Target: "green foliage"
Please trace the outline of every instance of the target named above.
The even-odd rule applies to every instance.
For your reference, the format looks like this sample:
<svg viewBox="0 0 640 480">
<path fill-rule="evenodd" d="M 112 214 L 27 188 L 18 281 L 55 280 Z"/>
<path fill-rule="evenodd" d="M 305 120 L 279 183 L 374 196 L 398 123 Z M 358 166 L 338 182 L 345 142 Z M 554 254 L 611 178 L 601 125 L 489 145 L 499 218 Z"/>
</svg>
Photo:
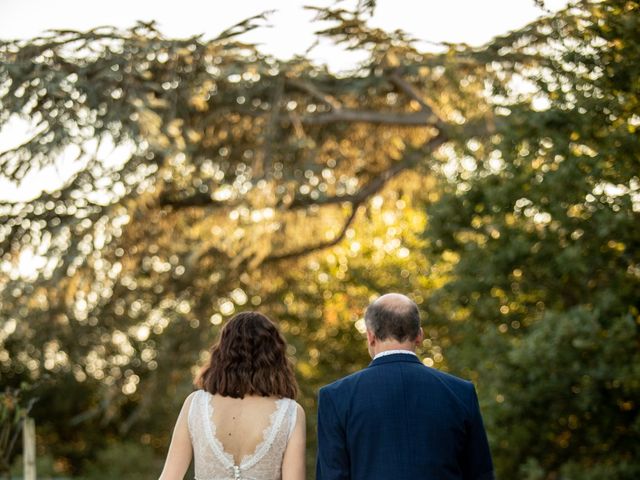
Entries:
<svg viewBox="0 0 640 480">
<path fill-rule="evenodd" d="M 125 480 L 146 479 L 154 479 L 158 477 L 158 473 L 162 468 L 162 461 L 158 459 L 151 447 L 142 445 L 136 442 L 128 441 L 111 445 L 97 453 L 97 457 L 91 461 L 85 471 L 85 478 L 88 480 L 110 480 L 116 478 Z"/>
<path fill-rule="evenodd" d="M 25 399 L 24 392 L 19 389 L 14 389 L 6 386 L 4 392 L 0 393 L 0 474 L 8 473 L 13 462 L 18 452 L 16 447 L 20 445 L 21 435 L 24 420 L 30 412 L 33 402 Z"/>
<path fill-rule="evenodd" d="M 463 322 L 451 323 L 456 342 L 446 353 L 449 365 L 481 379 L 481 393 L 498 469 L 503 478 L 561 479 L 637 478 L 639 453 L 637 440 L 640 429 L 637 400 L 640 396 L 640 306 L 638 294 L 640 287 L 640 198 L 638 122 L 637 109 L 640 85 L 630 78 L 637 78 L 640 53 L 636 40 L 640 22 L 637 2 L 609 2 L 586 6 L 573 17 L 553 20 L 543 41 L 561 47 L 536 70 L 509 67 L 537 87 L 531 96 L 505 90 L 499 108 L 505 115 L 491 138 L 470 139 L 461 168 L 451 177 L 442 179 L 449 184 L 442 197 L 428 206 L 430 225 L 427 235 L 434 254 L 455 255 L 458 261 L 453 271 L 453 280 L 431 298 L 442 305 L 441 318 L 453 318 L 447 309 L 462 313 Z M 537 109 L 530 108 L 534 95 L 544 100 Z M 533 49 L 542 38 L 531 38 L 529 47 Z"/>
<path fill-rule="evenodd" d="M 61 477 L 58 472 L 59 468 L 56 468 L 56 460 L 51 454 L 40 451 L 36 456 L 36 470 L 38 479 L 47 480 L 63 480 L 64 477 Z M 18 455 L 15 459 L 11 468 L 11 478 L 23 478 L 23 459 L 22 455 Z"/>
</svg>

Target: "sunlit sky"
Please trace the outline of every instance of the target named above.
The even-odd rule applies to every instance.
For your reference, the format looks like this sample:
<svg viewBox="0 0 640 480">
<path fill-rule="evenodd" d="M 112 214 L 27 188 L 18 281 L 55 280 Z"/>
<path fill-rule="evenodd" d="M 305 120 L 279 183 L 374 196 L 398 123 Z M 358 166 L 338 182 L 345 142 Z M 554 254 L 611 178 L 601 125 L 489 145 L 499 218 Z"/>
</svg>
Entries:
<svg viewBox="0 0 640 480">
<path fill-rule="evenodd" d="M 249 33 L 244 38 L 248 41 L 260 43 L 262 51 L 283 59 L 304 53 L 314 42 L 313 12 L 303 9 L 304 5 L 325 6 L 335 2 L 324 0 L 283 0 L 267 2 L 255 0 L 182 0 L 178 2 L 158 0 L 112 0 L 108 2 L 81 0 L 0 0 L 0 39 L 22 39 L 34 37 L 49 29 L 64 29 L 85 30 L 104 25 L 112 25 L 124 28 L 130 27 L 138 20 L 146 21 L 155 20 L 160 30 L 168 37 L 186 37 L 203 33 L 205 39 L 213 37 L 226 28 L 248 17 L 267 10 L 275 10 L 269 17 L 265 27 Z M 377 8 L 371 21 L 372 25 L 388 30 L 401 29 L 426 42 L 463 42 L 473 45 L 481 45 L 495 36 L 523 26 L 545 13 L 530 0 L 378 0 Z M 16 185 L 0 178 L 0 200 L 25 200 L 36 197 L 44 189 L 51 190 L 61 185 L 72 171 L 63 155 L 60 160 L 58 169 L 51 168 L 29 175 L 22 185 Z M 316 62 L 328 64 L 334 71 L 345 70 L 355 65 L 364 57 L 356 53 L 349 53 L 327 44 L 320 44 L 309 53 Z M 28 133 L 23 123 L 11 122 L 0 130 L 0 152 L 21 143 Z M 547 9 L 555 11 L 565 6 L 568 0 L 545 0 Z M 424 43 L 424 50 L 438 48 L 430 43 Z"/>
</svg>

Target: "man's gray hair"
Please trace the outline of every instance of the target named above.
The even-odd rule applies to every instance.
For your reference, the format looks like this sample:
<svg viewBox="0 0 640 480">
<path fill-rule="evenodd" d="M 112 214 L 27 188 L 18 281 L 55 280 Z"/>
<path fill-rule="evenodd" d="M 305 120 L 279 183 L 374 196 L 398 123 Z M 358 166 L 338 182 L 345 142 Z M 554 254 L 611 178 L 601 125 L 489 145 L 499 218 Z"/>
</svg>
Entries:
<svg viewBox="0 0 640 480">
<path fill-rule="evenodd" d="M 420 329 L 420 321 L 419 310 L 416 304 L 407 297 L 399 294 L 388 294 L 381 297 L 369 305 L 365 313 L 365 322 L 368 329 L 374 334 L 377 339 L 382 340 L 393 339 L 399 342 L 413 340 L 418 336 Z"/>
</svg>

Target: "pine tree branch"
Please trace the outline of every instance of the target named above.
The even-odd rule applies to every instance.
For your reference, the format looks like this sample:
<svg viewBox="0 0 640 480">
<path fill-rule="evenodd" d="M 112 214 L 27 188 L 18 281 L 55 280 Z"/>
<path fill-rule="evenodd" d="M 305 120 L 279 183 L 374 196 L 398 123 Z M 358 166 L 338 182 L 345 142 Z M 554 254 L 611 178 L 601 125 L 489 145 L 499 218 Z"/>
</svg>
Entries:
<svg viewBox="0 0 640 480">
<path fill-rule="evenodd" d="M 446 129 L 446 125 L 439 116 L 434 113 L 433 109 L 426 101 L 420 93 L 408 82 L 401 77 L 396 70 L 390 74 L 388 78 L 392 83 L 420 105 L 422 111 L 428 115 L 430 123 L 434 124 L 438 129 L 442 130 Z"/>
<path fill-rule="evenodd" d="M 385 186 L 388 181 L 404 170 L 411 168 L 422 158 L 435 150 L 448 140 L 447 136 L 442 133 L 433 138 L 420 150 L 406 154 L 404 159 L 394 163 L 387 169 L 375 176 L 365 185 L 355 193 L 351 194 L 331 196 L 315 199 L 308 196 L 297 196 L 286 206 L 286 210 L 298 210 L 313 206 L 320 206 L 333 205 L 345 203 L 358 204 L 375 194 Z M 199 192 L 184 198 L 174 197 L 166 193 L 161 194 L 159 198 L 159 206 L 164 207 L 171 207 L 175 209 L 195 207 L 229 208 L 238 206 L 241 202 L 240 200 L 228 201 L 219 201 L 212 198 L 210 192 Z"/>
<path fill-rule="evenodd" d="M 286 83 L 298 89 L 310 94 L 314 98 L 328 105 L 334 110 L 341 110 L 342 106 L 340 102 L 334 97 L 328 94 L 321 92 L 318 88 L 311 84 L 305 81 L 298 79 L 291 78 L 287 78 Z"/>
<path fill-rule="evenodd" d="M 334 239 L 314 244 L 283 253 L 278 253 L 267 256 L 262 263 L 269 263 L 301 257 L 337 245 L 344 237 L 349 227 L 355 219 L 358 209 L 362 205 L 371 197 L 380 191 L 389 181 L 400 173 L 416 165 L 423 156 L 434 151 L 447 141 L 446 134 L 440 133 L 428 142 L 426 146 L 420 150 L 408 153 L 402 161 L 394 163 L 391 167 L 377 176 L 355 194 L 351 195 L 331 197 L 323 200 L 310 200 L 306 202 L 300 201 L 289 208 L 301 208 L 312 205 L 324 205 L 342 203 L 351 203 L 352 209 L 340 232 Z"/>
<path fill-rule="evenodd" d="M 313 115 L 307 115 L 300 117 L 300 121 L 304 124 L 311 125 L 323 125 L 340 122 L 363 123 L 403 126 L 436 126 L 436 120 L 433 115 L 423 111 L 415 112 L 384 112 L 368 110 L 342 109 L 341 110 Z"/>
<path fill-rule="evenodd" d="M 349 216 L 346 220 L 339 234 L 334 239 L 307 246 L 287 252 L 278 254 L 273 254 L 266 257 L 262 262 L 263 264 L 286 260 L 297 258 L 308 255 L 314 252 L 328 248 L 337 245 L 344 238 L 349 227 L 353 222 L 356 216 L 358 209 L 364 200 L 364 197 L 360 202 L 352 203 L 352 210 Z"/>
</svg>

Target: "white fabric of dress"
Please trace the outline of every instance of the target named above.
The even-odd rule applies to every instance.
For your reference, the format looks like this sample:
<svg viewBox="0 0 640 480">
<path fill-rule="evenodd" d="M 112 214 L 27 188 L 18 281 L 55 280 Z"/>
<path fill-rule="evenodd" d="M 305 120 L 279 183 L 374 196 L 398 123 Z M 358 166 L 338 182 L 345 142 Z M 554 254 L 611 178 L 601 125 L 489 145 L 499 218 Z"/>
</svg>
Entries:
<svg viewBox="0 0 640 480">
<path fill-rule="evenodd" d="M 216 427 L 213 421 L 213 395 L 204 390 L 198 390 L 193 396 L 188 415 L 188 425 L 194 453 L 195 480 L 280 480 L 283 456 L 296 422 L 297 414 L 296 402 L 288 398 L 276 399 L 276 407 L 270 418 L 269 424 L 263 433 L 263 441 L 257 445 L 253 454 L 244 456 L 236 466 L 233 455 L 225 451 L 223 445 L 216 435 Z"/>
</svg>

